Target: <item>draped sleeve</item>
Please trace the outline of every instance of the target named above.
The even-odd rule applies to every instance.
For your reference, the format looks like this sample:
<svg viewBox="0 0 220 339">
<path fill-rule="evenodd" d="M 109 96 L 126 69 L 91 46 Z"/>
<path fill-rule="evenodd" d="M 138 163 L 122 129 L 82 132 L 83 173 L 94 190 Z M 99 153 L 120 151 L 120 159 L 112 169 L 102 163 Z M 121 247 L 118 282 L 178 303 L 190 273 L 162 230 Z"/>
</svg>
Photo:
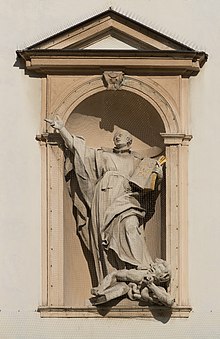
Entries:
<svg viewBox="0 0 220 339">
<path fill-rule="evenodd" d="M 91 243 L 89 228 L 92 202 L 96 183 L 102 172 L 102 157 L 101 155 L 102 151 L 87 147 L 85 141 L 82 137 L 72 136 L 72 148 L 66 152 L 65 169 L 65 176 L 69 192 L 73 202 L 73 210 L 77 226 L 77 232 L 89 250 L 91 248 Z"/>
</svg>

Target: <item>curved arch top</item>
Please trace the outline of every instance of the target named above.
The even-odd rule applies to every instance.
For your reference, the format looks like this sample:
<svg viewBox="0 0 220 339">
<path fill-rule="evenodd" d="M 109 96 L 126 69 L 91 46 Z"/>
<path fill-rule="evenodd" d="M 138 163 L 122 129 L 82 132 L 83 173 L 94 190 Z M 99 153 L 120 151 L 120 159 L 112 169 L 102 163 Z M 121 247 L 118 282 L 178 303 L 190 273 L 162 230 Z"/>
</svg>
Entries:
<svg viewBox="0 0 220 339">
<path fill-rule="evenodd" d="M 160 86 L 149 79 L 144 82 L 140 80 L 130 76 L 125 76 L 122 84 L 121 89 L 127 91 L 132 92 L 142 97 L 152 105 L 156 110 L 160 116 L 164 124 L 166 133 L 180 133 L 180 121 L 178 112 L 174 101 L 170 95 Z M 54 115 L 58 114 L 63 120 L 65 122 L 67 121 L 71 113 L 74 109 L 77 106 L 84 100 L 90 96 L 102 91 L 106 90 L 103 84 L 101 75 L 96 77 L 86 81 L 76 87 L 72 87 L 70 92 L 66 94 L 64 99 L 62 98 L 58 104 L 53 114 Z"/>
</svg>

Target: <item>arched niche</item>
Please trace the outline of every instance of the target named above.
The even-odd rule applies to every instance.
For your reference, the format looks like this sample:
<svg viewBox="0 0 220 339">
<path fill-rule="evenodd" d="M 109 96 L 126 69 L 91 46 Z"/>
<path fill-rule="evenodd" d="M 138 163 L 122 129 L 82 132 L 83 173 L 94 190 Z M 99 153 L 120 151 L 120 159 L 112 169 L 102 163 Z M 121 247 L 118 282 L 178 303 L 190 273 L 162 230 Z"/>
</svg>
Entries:
<svg viewBox="0 0 220 339">
<path fill-rule="evenodd" d="M 75 107 L 66 122 L 66 127 L 72 134 L 79 135 L 84 137 L 88 146 L 98 148 L 101 146 L 106 147 L 113 147 L 112 139 L 114 132 L 118 129 L 127 129 L 133 136 L 133 140 L 132 149 L 140 153 L 155 156 L 165 151 L 163 138 L 159 134 L 165 132 L 165 128 L 162 119 L 154 107 L 141 96 L 126 90 L 114 91 L 108 91 L 104 90 L 88 97 Z M 90 254 L 88 253 L 76 234 L 76 227 L 74 218 L 72 212 L 72 202 L 65 186 L 63 199 L 64 213 L 64 302 L 65 306 L 82 307 L 89 304 L 90 290 L 93 283 L 93 267 Z M 165 247 L 166 249 L 166 237 L 165 192 L 165 181 L 160 188 L 160 194 L 157 200 L 154 216 L 147 222 L 145 230 L 146 243 L 153 259 L 158 258 L 166 258 Z"/>
<path fill-rule="evenodd" d="M 168 91 L 163 88 L 159 83 L 145 77 L 144 79 L 137 77 L 124 76 L 122 85 L 121 86 L 121 90 L 128 91 L 138 95 L 151 104 L 160 116 L 164 126 L 164 132 L 169 133 L 181 133 L 181 123 L 177 105 L 175 101 Z M 66 88 L 64 92 L 56 98 L 55 105 L 51 110 L 51 115 L 54 116 L 57 114 L 66 122 L 72 112 L 80 103 L 98 92 L 106 91 L 103 85 L 103 79 L 102 75 L 97 77 L 92 77 L 88 79 L 84 79 L 84 78 L 73 86 L 72 84 Z"/>
<path fill-rule="evenodd" d="M 187 259 L 187 208 L 188 202 L 187 183 L 188 144 L 191 137 L 188 133 L 188 110 L 187 106 L 188 90 L 188 81 L 179 77 L 156 77 L 124 75 L 123 82 L 118 90 L 107 90 L 104 84 L 102 75 L 58 76 L 49 75 L 42 83 L 42 119 L 53 117 L 58 114 L 72 132 L 85 137 L 89 146 L 96 147 L 111 147 L 112 134 L 117 127 L 124 128 L 130 131 L 134 136 L 134 150 L 148 153 L 154 147 L 162 149 L 167 157 L 166 176 L 164 181 L 163 200 L 159 200 L 155 215 L 148 225 L 146 234 L 153 257 L 162 256 L 170 263 L 173 275 L 170 283 L 169 292 L 176 297 L 176 303 L 172 310 L 176 316 L 181 314 L 185 316 L 189 315 L 187 283 L 188 264 Z M 68 316 L 79 316 L 87 314 L 91 306 L 89 302 L 91 283 L 91 278 L 88 268 L 88 260 L 78 239 L 75 234 L 71 202 L 64 179 L 64 155 L 55 134 L 51 128 L 42 125 L 42 133 L 40 137 L 42 149 L 42 246 L 43 282 L 42 315 L 48 316 L 47 309 L 54 316 L 61 316 L 56 311 L 56 306 L 68 312 Z M 132 313 L 130 306 L 126 305 L 127 315 Z M 91 316 L 99 316 L 93 307 Z M 162 228 L 153 227 L 161 223 Z M 82 309 L 78 314 L 77 308 Z M 137 305 L 137 312 L 141 312 Z M 116 310 L 117 316 L 121 313 Z"/>
<path fill-rule="evenodd" d="M 172 278 L 170 283 L 169 292 L 175 296 L 176 303 L 172 310 L 175 316 L 187 316 L 190 310 L 188 306 L 187 275 L 188 270 L 187 253 L 187 229 L 188 225 L 187 214 L 188 197 L 187 192 L 187 178 L 188 144 L 191 137 L 188 133 L 188 110 L 187 106 L 188 90 L 188 81 L 179 77 L 156 77 L 124 75 L 123 81 L 119 90 L 107 90 L 103 81 L 103 75 L 62 76 L 50 75 L 42 83 L 43 94 L 42 99 L 42 119 L 53 117 L 58 114 L 72 132 L 85 137 L 89 146 L 96 147 L 111 147 L 112 134 L 117 127 L 124 128 L 130 131 L 134 136 L 134 150 L 147 152 L 155 146 L 163 150 L 167 158 L 165 185 L 163 192 L 164 200 L 158 200 L 157 212 L 147 227 L 146 234 L 153 257 L 162 256 L 171 264 Z M 91 311 L 92 316 L 98 316 L 97 310 L 91 307 L 89 302 L 91 283 L 91 278 L 88 268 L 88 260 L 78 239 L 75 234 L 71 202 L 64 179 L 64 156 L 53 130 L 42 124 L 42 133 L 40 137 L 42 149 L 42 237 L 43 289 L 42 316 L 47 316 L 49 311 L 51 316 L 62 316 L 55 308 L 64 309 L 68 316 L 82 316 Z M 132 309 L 126 304 L 126 314 L 132 314 Z M 145 315 L 137 305 L 137 314 Z M 162 228 L 153 227 L 161 223 Z M 120 311 L 116 310 L 117 316 L 120 316 Z M 148 311 L 149 317 L 152 312 Z"/>
<path fill-rule="evenodd" d="M 81 102 L 72 112 L 69 116 L 66 122 L 66 127 L 75 134 L 84 136 L 88 143 L 92 147 L 100 147 L 100 141 L 102 142 L 102 146 L 108 147 L 112 147 L 112 138 L 115 131 L 116 130 L 121 128 L 129 131 L 133 136 L 133 143 L 132 147 L 139 150 L 148 148 L 154 146 L 160 147 L 162 150 L 164 147 L 164 141 L 160 134 L 161 133 L 165 133 L 165 128 L 163 122 L 155 108 L 147 101 L 142 97 L 136 94 L 126 90 L 114 91 L 108 91 L 104 90 L 90 96 Z"/>
</svg>

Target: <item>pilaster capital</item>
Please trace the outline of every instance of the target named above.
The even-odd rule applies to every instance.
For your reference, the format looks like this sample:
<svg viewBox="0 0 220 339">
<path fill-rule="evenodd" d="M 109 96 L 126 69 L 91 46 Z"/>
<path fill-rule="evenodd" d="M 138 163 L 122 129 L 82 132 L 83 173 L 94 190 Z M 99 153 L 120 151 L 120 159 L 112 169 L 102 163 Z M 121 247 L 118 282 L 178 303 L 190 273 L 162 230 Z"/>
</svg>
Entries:
<svg viewBox="0 0 220 339">
<path fill-rule="evenodd" d="M 160 133 L 164 140 L 164 144 L 168 146 L 173 145 L 177 145 L 188 146 L 191 139 L 192 139 L 192 135 L 185 134 L 181 133 Z"/>
<path fill-rule="evenodd" d="M 35 139 L 40 142 L 40 145 L 49 144 L 54 146 L 55 145 L 59 146 L 59 145 L 63 144 L 63 142 L 62 138 L 59 133 L 50 133 L 47 132 L 43 133 L 38 135 L 37 134 Z"/>
</svg>

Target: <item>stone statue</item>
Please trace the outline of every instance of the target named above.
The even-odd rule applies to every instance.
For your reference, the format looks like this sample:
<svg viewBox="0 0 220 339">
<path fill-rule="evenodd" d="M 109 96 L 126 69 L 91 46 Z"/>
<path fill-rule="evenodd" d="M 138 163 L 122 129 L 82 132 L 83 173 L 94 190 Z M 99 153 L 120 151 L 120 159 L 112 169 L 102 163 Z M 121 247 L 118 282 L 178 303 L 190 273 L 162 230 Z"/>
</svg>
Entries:
<svg viewBox="0 0 220 339">
<path fill-rule="evenodd" d="M 126 131 L 120 130 L 115 133 L 113 140 L 115 145 L 113 149 L 100 148 L 96 149 L 87 147 L 83 138 L 72 135 L 66 129 L 63 122 L 58 117 L 53 120 L 45 119 L 54 129 L 58 130 L 69 152 L 66 158 L 66 179 L 74 207 L 74 215 L 76 220 L 78 236 L 92 255 L 97 280 L 93 285 L 98 287 L 92 289 L 93 298 L 93 304 L 101 303 L 99 296 L 110 288 L 112 293 L 107 293 L 108 297 L 104 298 L 102 303 L 127 293 L 130 298 L 145 300 L 155 302 L 160 299 L 159 295 L 166 293 L 157 286 L 161 284 L 155 275 L 149 273 L 160 264 L 153 262 L 146 245 L 144 234 L 145 223 L 153 216 L 156 199 L 158 195 L 157 187 L 163 176 L 162 165 L 165 160 L 159 161 L 145 158 L 131 150 L 132 136 Z M 137 283 L 136 293 L 132 293 L 135 289 L 133 283 Z M 170 272 L 168 272 L 166 281 L 170 280 Z M 137 275 L 137 279 L 130 278 L 132 274 Z M 146 170 L 146 162 L 151 164 Z M 170 302 L 161 302 L 170 306 Z"/>
<path fill-rule="evenodd" d="M 127 294 L 128 298 L 132 300 L 138 300 L 146 302 L 149 304 L 161 304 L 167 306 L 172 306 L 175 300 L 166 292 L 165 288 L 159 285 L 169 282 L 171 275 L 170 267 L 164 260 L 160 259 L 156 259 L 154 263 L 149 265 L 147 269 L 140 270 L 136 269 L 127 269 L 114 271 L 106 276 L 99 285 L 98 287 L 92 289 L 92 294 L 96 296 L 95 304 L 100 304 L 107 301 L 112 299 L 112 296 L 116 297 L 122 295 Z"/>
</svg>

